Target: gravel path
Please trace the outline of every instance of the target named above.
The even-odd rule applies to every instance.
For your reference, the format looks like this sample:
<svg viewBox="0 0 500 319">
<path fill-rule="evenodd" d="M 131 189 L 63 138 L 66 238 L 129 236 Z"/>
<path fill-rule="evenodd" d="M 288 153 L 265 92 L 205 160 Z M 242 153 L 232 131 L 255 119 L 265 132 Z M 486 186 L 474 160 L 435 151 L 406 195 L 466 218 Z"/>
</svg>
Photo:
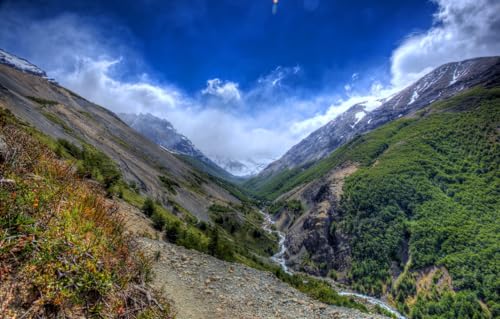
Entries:
<svg viewBox="0 0 500 319">
<path fill-rule="evenodd" d="M 244 319 L 259 318 L 382 318 L 381 316 L 364 314 L 352 309 L 329 306 L 312 299 L 279 280 L 273 275 L 267 272 L 260 271 L 238 264 L 225 262 L 204 254 L 168 243 L 140 237 L 138 241 L 142 250 L 156 257 L 159 251 L 159 256 L 153 265 L 153 271 L 155 275 L 152 285 L 158 289 L 163 289 L 166 297 L 170 299 L 173 303 L 179 319 L 217 318 Z"/>
</svg>

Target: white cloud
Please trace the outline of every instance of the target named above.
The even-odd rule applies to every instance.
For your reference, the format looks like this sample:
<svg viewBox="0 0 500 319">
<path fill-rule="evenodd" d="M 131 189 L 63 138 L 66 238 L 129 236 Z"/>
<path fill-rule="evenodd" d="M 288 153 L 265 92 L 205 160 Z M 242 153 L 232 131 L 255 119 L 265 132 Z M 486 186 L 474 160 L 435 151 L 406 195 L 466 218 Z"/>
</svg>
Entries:
<svg viewBox="0 0 500 319">
<path fill-rule="evenodd" d="M 257 81 L 260 85 L 264 86 L 273 87 L 281 86 L 283 81 L 291 76 L 299 74 L 301 70 L 299 65 L 292 67 L 287 67 L 279 66 L 277 67 L 269 73 L 260 77 Z"/>
<path fill-rule="evenodd" d="M 410 36 L 393 52 L 391 69 L 393 77 L 392 82 L 395 86 L 405 86 L 415 81 L 436 67 L 448 62 L 457 61 L 480 56 L 500 55 L 500 1 L 496 0 L 433 0 L 440 7 L 435 15 L 435 25 L 426 32 Z"/>
<path fill-rule="evenodd" d="M 229 81 L 223 81 L 218 78 L 207 80 L 207 84 L 206 88 L 202 90 L 202 94 L 208 95 L 212 95 L 221 98 L 225 102 L 229 102 L 233 100 L 239 101 L 241 99 L 241 95 L 238 87 L 239 87 L 238 83 L 233 82 Z"/>
<path fill-rule="evenodd" d="M 59 74 L 58 79 L 63 85 L 104 106 L 115 112 L 140 113 L 151 113 L 159 117 L 168 119 L 178 130 L 187 136 L 204 152 L 209 156 L 230 158 L 241 160 L 255 158 L 271 160 L 275 158 L 287 150 L 296 140 L 291 136 L 289 131 L 265 128 L 262 119 L 235 115 L 222 109 L 207 107 L 198 99 L 187 95 L 178 89 L 172 86 L 153 84 L 146 81 L 129 82 L 121 81 L 112 77 L 112 68 L 120 64 L 119 60 L 106 60 L 98 61 L 85 58 L 73 72 Z M 222 80 L 218 85 L 214 83 L 214 87 L 218 87 Z"/>
<path fill-rule="evenodd" d="M 356 104 L 362 104 L 365 106 L 365 110 L 370 111 L 382 104 L 378 101 L 398 91 L 397 88 L 390 86 L 385 87 L 378 82 L 374 82 L 371 87 L 369 92 L 365 94 L 360 94 L 358 93 L 349 95 L 347 99 L 343 98 L 337 100 L 328 107 L 326 112 L 317 114 L 315 116 L 293 123 L 291 129 L 296 135 L 304 136 L 316 129 L 324 125 L 344 112 L 352 106 Z M 333 101 L 333 96 L 329 98 Z"/>
</svg>

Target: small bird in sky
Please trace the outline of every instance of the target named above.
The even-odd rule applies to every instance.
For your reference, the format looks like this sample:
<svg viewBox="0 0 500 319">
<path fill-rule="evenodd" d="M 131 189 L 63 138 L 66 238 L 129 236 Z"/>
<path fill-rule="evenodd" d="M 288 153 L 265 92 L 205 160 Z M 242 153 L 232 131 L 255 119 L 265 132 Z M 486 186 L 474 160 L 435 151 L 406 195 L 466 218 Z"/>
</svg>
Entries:
<svg viewBox="0 0 500 319">
<path fill-rule="evenodd" d="M 272 14 L 275 15 L 277 13 L 278 3 L 279 0 L 273 0 Z"/>
</svg>

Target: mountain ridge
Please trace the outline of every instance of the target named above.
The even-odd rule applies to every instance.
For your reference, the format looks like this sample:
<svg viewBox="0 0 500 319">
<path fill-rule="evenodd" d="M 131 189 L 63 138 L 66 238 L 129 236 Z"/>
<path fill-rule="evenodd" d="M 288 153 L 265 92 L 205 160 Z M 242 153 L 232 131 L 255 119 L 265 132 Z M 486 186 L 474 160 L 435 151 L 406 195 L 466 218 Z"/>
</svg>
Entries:
<svg viewBox="0 0 500 319">
<path fill-rule="evenodd" d="M 253 188 L 266 183 L 268 179 L 284 171 L 308 165 L 328 156 L 331 152 L 351 139 L 356 135 L 369 131 L 385 123 L 415 111 L 433 102 L 453 95 L 460 91 L 478 84 L 487 77 L 492 68 L 499 68 L 500 56 L 482 57 L 458 62 L 447 63 L 437 68 L 413 84 L 393 95 L 380 101 L 379 105 L 367 105 L 366 102 L 354 105 L 322 127 L 312 133 L 289 150 L 279 159 L 269 165 L 247 184 Z"/>
<path fill-rule="evenodd" d="M 219 186 L 207 180 L 196 178 L 196 169 L 179 159 L 174 155 L 137 133 L 111 111 L 90 102 L 76 94 L 48 80 L 39 73 L 24 72 L 10 65 L 0 64 L 0 104 L 10 110 L 18 117 L 26 121 L 45 133 L 57 139 L 65 139 L 76 145 L 81 145 L 83 141 L 92 145 L 106 154 L 116 162 L 122 171 L 126 180 L 135 184 L 141 192 L 168 205 L 173 201 L 177 202 L 203 221 L 208 219 L 207 209 L 213 202 L 213 198 L 226 202 L 240 203 L 238 199 Z M 168 191 L 158 176 L 166 176 L 177 185 L 192 185 L 191 188 L 175 186 Z M 193 191 L 195 187 L 200 190 Z"/>
</svg>

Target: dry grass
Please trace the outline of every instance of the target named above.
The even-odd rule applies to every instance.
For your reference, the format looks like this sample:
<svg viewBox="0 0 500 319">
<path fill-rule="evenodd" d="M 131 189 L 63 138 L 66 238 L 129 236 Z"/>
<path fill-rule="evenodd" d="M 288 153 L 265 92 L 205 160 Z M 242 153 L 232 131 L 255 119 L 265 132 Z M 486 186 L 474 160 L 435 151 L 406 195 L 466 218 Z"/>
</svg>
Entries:
<svg viewBox="0 0 500 319">
<path fill-rule="evenodd" d="M 7 112 L 0 110 L 0 135 L 8 146 L 7 151 L 0 154 L 0 178 L 13 180 L 14 183 L 0 184 L 0 318 L 29 318 L 52 317 L 65 318 L 84 317 L 125 318 L 168 318 L 172 316 L 167 303 L 159 299 L 156 294 L 149 291 L 146 284 L 150 276 L 149 260 L 133 249 L 133 240 L 124 235 L 123 226 L 116 213 L 117 206 L 105 200 L 103 187 L 96 183 L 83 180 L 76 175 L 74 166 L 57 158 L 53 152 L 36 138 L 30 128 L 23 127 Z"/>
</svg>

